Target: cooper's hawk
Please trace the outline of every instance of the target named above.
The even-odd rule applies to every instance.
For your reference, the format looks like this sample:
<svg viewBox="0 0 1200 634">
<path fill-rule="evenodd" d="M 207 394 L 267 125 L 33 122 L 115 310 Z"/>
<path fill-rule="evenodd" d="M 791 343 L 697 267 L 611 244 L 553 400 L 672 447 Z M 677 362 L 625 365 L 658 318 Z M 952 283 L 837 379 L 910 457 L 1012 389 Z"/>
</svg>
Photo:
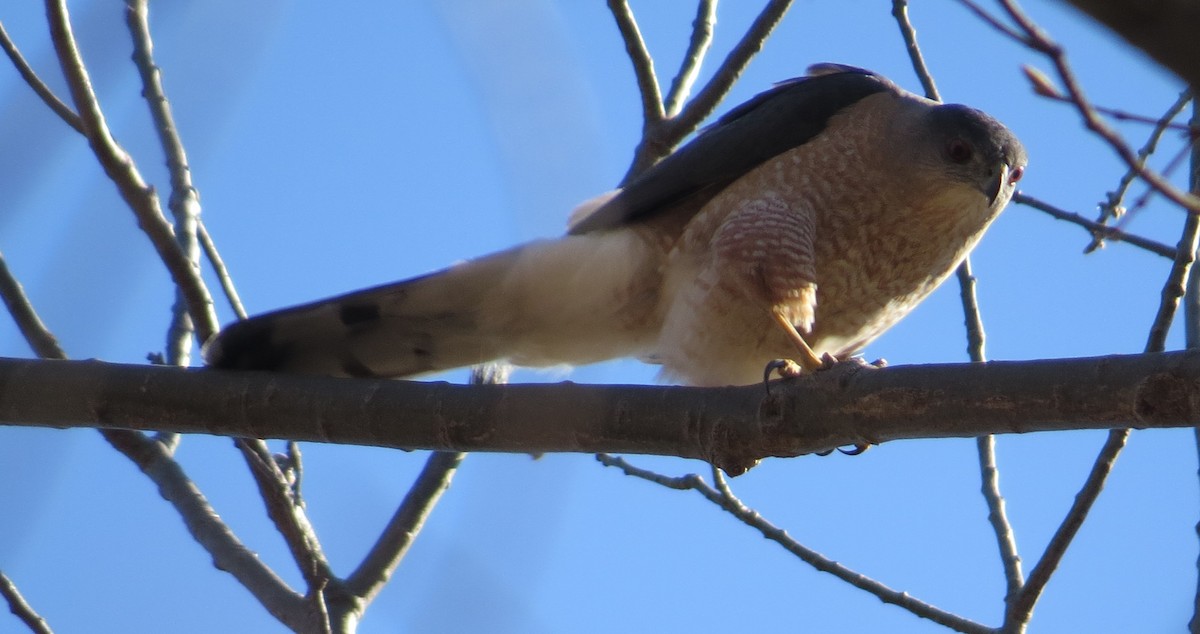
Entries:
<svg viewBox="0 0 1200 634">
<path fill-rule="evenodd" d="M 421 277 L 274 312 L 232 324 L 206 347 L 210 366 L 360 377 L 403 377 L 500 359 L 527 366 L 579 364 L 633 356 L 662 366 L 665 378 L 695 385 L 745 384 L 759 381 L 772 359 L 791 357 L 812 368 L 821 356 L 854 354 L 910 311 L 956 268 L 1011 197 L 1027 162 L 1023 146 L 1009 130 L 985 113 L 960 105 L 943 105 L 905 91 L 882 76 L 862 69 L 823 63 L 810 69 L 808 77 L 785 81 L 730 111 L 689 143 L 617 191 L 588 203 L 576 212 L 566 237 L 535 241 Z"/>
</svg>

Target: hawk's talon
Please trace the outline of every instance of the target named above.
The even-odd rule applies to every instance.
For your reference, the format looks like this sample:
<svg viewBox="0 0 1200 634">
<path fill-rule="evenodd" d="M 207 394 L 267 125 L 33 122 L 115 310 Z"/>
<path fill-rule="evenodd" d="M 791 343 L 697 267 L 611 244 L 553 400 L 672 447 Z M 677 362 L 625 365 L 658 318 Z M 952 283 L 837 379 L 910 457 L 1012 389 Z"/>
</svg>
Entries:
<svg viewBox="0 0 1200 634">
<path fill-rule="evenodd" d="M 853 449 L 848 450 L 838 446 L 835 450 L 847 456 L 856 456 L 866 452 L 870 448 L 871 444 L 869 443 L 856 443 Z M 828 456 L 833 453 L 833 449 L 828 450 L 813 452 L 817 455 L 823 457 Z"/>
<path fill-rule="evenodd" d="M 769 396 L 770 394 L 770 382 L 772 373 L 777 372 L 781 379 L 790 379 L 798 377 L 803 373 L 803 368 L 791 359 L 774 359 L 765 366 L 763 374 L 763 382 Z"/>
</svg>

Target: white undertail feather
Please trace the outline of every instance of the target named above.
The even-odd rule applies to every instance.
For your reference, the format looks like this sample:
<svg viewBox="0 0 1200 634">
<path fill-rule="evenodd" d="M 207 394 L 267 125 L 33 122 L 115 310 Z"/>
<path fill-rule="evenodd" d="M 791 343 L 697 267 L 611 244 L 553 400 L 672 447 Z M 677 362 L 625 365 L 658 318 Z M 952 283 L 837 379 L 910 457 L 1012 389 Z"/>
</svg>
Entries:
<svg viewBox="0 0 1200 634">
<path fill-rule="evenodd" d="M 283 351 L 273 369 L 313 374 L 400 377 L 504 359 L 523 366 L 578 365 L 618 356 L 637 355 L 650 344 L 658 326 L 652 323 L 657 300 L 661 254 L 636 231 L 594 233 L 529 243 L 418 278 L 345 295 L 330 303 L 303 306 L 266 316 L 272 350 Z"/>
</svg>

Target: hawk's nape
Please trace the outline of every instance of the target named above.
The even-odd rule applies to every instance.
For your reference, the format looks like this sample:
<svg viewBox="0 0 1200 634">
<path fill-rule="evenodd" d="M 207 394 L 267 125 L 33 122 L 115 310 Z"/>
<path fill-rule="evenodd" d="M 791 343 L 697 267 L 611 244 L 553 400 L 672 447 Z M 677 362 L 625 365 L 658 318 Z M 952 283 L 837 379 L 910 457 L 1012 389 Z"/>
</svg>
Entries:
<svg viewBox="0 0 1200 634">
<path fill-rule="evenodd" d="M 861 69 L 825 64 L 810 76 L 785 82 L 730 111 L 690 142 L 615 193 L 601 198 L 575 217 L 568 236 L 530 243 L 414 279 L 258 316 L 229 326 L 205 347 L 210 366 L 346 376 L 403 377 L 495 360 L 535 366 L 584 363 L 631 356 L 662 365 L 665 377 L 694 385 L 747 384 L 761 379 L 763 367 L 773 359 L 793 356 L 804 345 L 816 356 L 855 353 L 906 314 L 954 270 L 1009 200 L 1027 162 L 1021 144 L 1009 130 L 985 113 L 960 105 L 943 105 L 906 92 L 879 75 Z"/>
</svg>

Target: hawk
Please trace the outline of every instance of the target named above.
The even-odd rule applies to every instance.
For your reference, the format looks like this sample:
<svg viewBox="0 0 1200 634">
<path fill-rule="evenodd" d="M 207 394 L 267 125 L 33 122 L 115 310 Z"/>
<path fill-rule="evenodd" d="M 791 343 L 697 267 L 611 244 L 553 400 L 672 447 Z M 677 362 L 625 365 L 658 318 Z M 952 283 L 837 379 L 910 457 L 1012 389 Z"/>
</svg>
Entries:
<svg viewBox="0 0 1200 634">
<path fill-rule="evenodd" d="M 874 71 L 820 63 L 805 77 L 784 81 L 730 111 L 684 146 L 620 188 L 579 207 L 564 237 L 534 241 L 419 277 L 273 312 L 232 324 L 205 347 L 210 366 L 354 377 L 405 377 L 500 359 L 522 366 L 576 365 L 630 356 L 661 365 L 664 379 L 699 386 L 742 385 L 762 380 L 765 365 L 778 358 L 795 358 L 807 369 L 856 353 L 908 313 L 950 275 L 1009 201 L 1027 163 L 1024 148 L 1012 132 L 986 113 L 961 105 L 939 103 L 911 94 Z"/>
</svg>

